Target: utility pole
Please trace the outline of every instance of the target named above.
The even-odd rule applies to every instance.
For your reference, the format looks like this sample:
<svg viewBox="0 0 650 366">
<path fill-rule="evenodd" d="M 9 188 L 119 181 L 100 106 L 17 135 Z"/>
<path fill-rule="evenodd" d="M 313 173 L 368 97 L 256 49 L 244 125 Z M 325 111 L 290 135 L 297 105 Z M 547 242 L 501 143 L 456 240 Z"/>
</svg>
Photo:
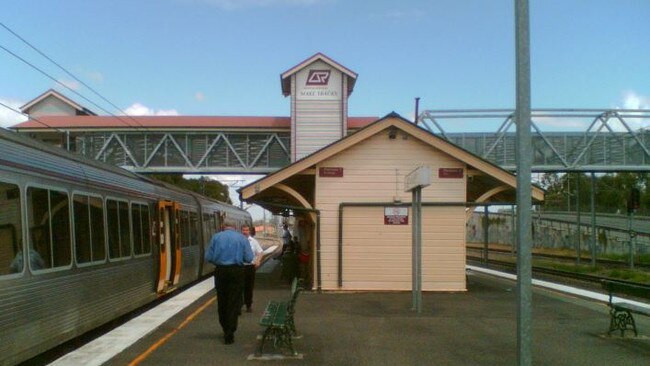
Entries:
<svg viewBox="0 0 650 366">
<path fill-rule="evenodd" d="M 522 366 L 532 366 L 532 289 L 531 246 L 532 242 L 531 227 L 532 190 L 531 177 L 532 154 L 530 96 L 530 60 L 529 37 L 529 11 L 528 0 L 515 0 L 516 76 L 516 108 L 515 117 L 516 121 L 517 185 L 516 199 L 517 205 L 517 242 L 518 246 L 517 259 L 517 307 L 518 311 L 517 332 L 518 364 Z"/>
</svg>

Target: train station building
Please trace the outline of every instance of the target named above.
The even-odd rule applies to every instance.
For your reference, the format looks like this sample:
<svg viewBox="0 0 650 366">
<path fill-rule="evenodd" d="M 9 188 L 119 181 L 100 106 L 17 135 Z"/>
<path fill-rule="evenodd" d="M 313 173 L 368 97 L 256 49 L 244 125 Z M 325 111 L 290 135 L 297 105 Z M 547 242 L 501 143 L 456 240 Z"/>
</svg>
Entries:
<svg viewBox="0 0 650 366">
<path fill-rule="evenodd" d="M 412 285 L 411 244 L 411 217 L 407 203 L 411 201 L 411 194 L 404 191 L 404 176 L 418 167 L 427 165 L 432 171 L 432 184 L 421 192 L 425 205 L 422 221 L 422 290 L 427 291 L 465 291 L 465 234 L 472 203 L 492 201 L 515 202 L 516 177 L 510 173 L 419 127 L 395 113 L 388 114 L 352 134 L 346 134 L 347 116 L 347 101 L 357 77 L 355 73 L 321 54 L 316 54 L 281 75 L 283 93 L 291 97 L 293 155 L 292 164 L 240 189 L 241 200 L 260 205 L 276 213 L 283 211 L 299 217 L 296 229 L 301 249 L 311 253 L 313 276 L 312 287 L 328 290 L 410 290 Z M 534 200 L 543 200 L 543 191 L 535 186 L 532 193 Z"/>
<path fill-rule="evenodd" d="M 382 118 L 348 117 L 348 99 L 353 91 L 358 74 L 323 54 L 317 53 L 281 74 L 281 92 L 290 99 L 290 117 L 217 117 L 159 116 L 137 117 L 140 126 L 126 126 L 119 117 L 99 116 L 52 90 L 23 106 L 23 111 L 55 127 L 72 133 L 78 152 L 137 171 L 146 172 L 158 161 L 161 165 L 159 172 L 207 174 L 222 172 L 209 165 L 218 163 L 231 173 L 271 173 L 240 189 L 240 199 L 257 204 L 277 214 L 289 214 L 296 217 L 295 231 L 302 250 L 310 254 L 311 287 L 326 290 L 411 290 L 411 194 L 404 191 L 404 176 L 420 166 L 430 166 L 432 184 L 422 190 L 423 211 L 422 220 L 422 290 L 427 291 L 465 291 L 465 254 L 466 223 L 476 203 L 495 202 L 515 202 L 516 179 L 514 175 L 393 113 Z M 44 140 L 63 141 L 59 131 L 44 127 L 38 121 L 30 120 L 13 128 Z M 227 134 L 240 132 L 257 128 L 266 140 L 254 141 L 252 133 L 245 138 Z M 147 138 L 143 132 L 129 134 L 129 130 L 156 129 L 160 136 Z M 532 193 L 533 200 L 542 201 L 545 193 L 535 186 Z M 192 130 L 182 138 L 179 132 Z M 264 169 L 260 168 L 262 161 L 268 162 Z"/>
</svg>

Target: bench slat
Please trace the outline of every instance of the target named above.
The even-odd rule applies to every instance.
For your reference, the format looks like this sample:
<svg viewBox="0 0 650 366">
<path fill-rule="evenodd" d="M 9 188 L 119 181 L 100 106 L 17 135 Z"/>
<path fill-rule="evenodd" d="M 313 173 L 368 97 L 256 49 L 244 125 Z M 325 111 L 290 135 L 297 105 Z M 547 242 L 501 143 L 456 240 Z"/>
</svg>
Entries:
<svg viewBox="0 0 650 366">
<path fill-rule="evenodd" d="M 627 310 L 633 313 L 635 313 L 650 316 L 650 309 L 649 309 L 636 305 L 625 302 L 613 302 L 612 305 L 616 310 Z"/>
</svg>

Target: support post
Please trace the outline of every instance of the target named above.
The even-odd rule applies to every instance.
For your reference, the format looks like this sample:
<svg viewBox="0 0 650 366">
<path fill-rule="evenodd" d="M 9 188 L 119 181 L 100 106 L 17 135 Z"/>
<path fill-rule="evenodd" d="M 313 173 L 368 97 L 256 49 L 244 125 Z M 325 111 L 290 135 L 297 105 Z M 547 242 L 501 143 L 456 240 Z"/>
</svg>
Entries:
<svg viewBox="0 0 650 366">
<path fill-rule="evenodd" d="M 511 220 L 512 239 L 511 248 L 511 255 L 513 255 L 514 257 L 515 252 L 515 248 L 517 239 L 516 228 L 516 223 L 515 216 L 516 218 L 515 211 L 515 207 L 513 204 L 511 207 L 511 215 L 512 213 Z"/>
<path fill-rule="evenodd" d="M 597 249 L 596 247 L 597 243 L 596 238 L 597 240 L 596 220 L 595 207 L 595 174 L 593 171 L 591 174 L 591 232 L 592 230 L 591 237 L 591 266 L 594 267 L 596 266 L 596 259 Z"/>
<path fill-rule="evenodd" d="M 483 261 L 485 266 L 487 267 L 488 263 L 489 255 L 488 251 L 489 251 L 488 245 L 489 241 L 489 226 L 488 205 L 484 206 L 484 214 L 483 227 L 484 231 L 483 236 Z"/>
<path fill-rule="evenodd" d="M 417 187 L 412 190 L 412 271 L 412 301 L 413 299 L 412 309 L 416 311 L 419 315 L 421 312 L 422 292 L 421 279 L 421 193 L 422 187 Z"/>
<path fill-rule="evenodd" d="M 629 236 L 629 266 L 632 271 L 634 268 L 634 262 L 635 240 L 635 236 L 633 232 L 633 228 L 632 226 L 633 220 L 633 216 L 634 212 L 630 211 L 628 215 L 629 219 L 629 232 L 628 230 Z"/>
<path fill-rule="evenodd" d="M 422 308 L 422 234 L 421 236 L 422 228 L 422 208 L 421 203 L 422 189 L 421 187 L 416 190 L 417 196 L 417 204 L 418 208 L 416 220 L 417 220 L 417 226 L 418 230 L 417 235 L 417 297 L 417 307 L 416 309 L 418 314 L 421 314 Z"/>
<path fill-rule="evenodd" d="M 411 224 L 412 228 L 412 310 L 416 310 L 417 296 L 417 270 L 416 266 L 417 258 L 416 240 L 417 234 L 417 223 L 415 218 L 417 210 L 417 202 L 416 189 L 412 189 L 412 195 L 411 212 L 412 220 Z"/>
<path fill-rule="evenodd" d="M 528 0 L 515 0 L 516 76 L 516 110 L 515 115 L 517 126 L 516 130 L 517 182 L 516 200 L 517 204 L 517 242 L 518 246 L 517 265 L 517 344 L 518 366 L 532 366 L 532 284 L 531 249 L 532 239 L 531 226 L 532 190 L 531 177 L 532 154 L 530 96 L 530 65 Z"/>
<path fill-rule="evenodd" d="M 582 173 L 578 173 L 578 178 L 576 182 L 576 199 L 577 221 L 577 226 L 576 230 L 577 234 L 576 255 L 577 264 L 580 265 L 581 263 L 581 241 L 582 237 L 581 232 L 581 217 L 580 194 L 580 184 Z"/>
</svg>

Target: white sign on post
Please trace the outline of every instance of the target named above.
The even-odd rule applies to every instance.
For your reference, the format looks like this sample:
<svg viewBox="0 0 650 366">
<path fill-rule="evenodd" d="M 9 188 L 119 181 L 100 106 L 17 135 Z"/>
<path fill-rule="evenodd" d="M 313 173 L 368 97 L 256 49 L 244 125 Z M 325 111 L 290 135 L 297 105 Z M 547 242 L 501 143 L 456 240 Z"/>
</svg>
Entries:
<svg viewBox="0 0 650 366">
<path fill-rule="evenodd" d="M 411 191 L 416 188 L 421 187 L 425 187 L 431 184 L 431 178 L 432 174 L 431 172 L 431 168 L 427 166 L 421 166 L 405 176 L 405 184 L 404 188 L 405 192 Z"/>
</svg>

